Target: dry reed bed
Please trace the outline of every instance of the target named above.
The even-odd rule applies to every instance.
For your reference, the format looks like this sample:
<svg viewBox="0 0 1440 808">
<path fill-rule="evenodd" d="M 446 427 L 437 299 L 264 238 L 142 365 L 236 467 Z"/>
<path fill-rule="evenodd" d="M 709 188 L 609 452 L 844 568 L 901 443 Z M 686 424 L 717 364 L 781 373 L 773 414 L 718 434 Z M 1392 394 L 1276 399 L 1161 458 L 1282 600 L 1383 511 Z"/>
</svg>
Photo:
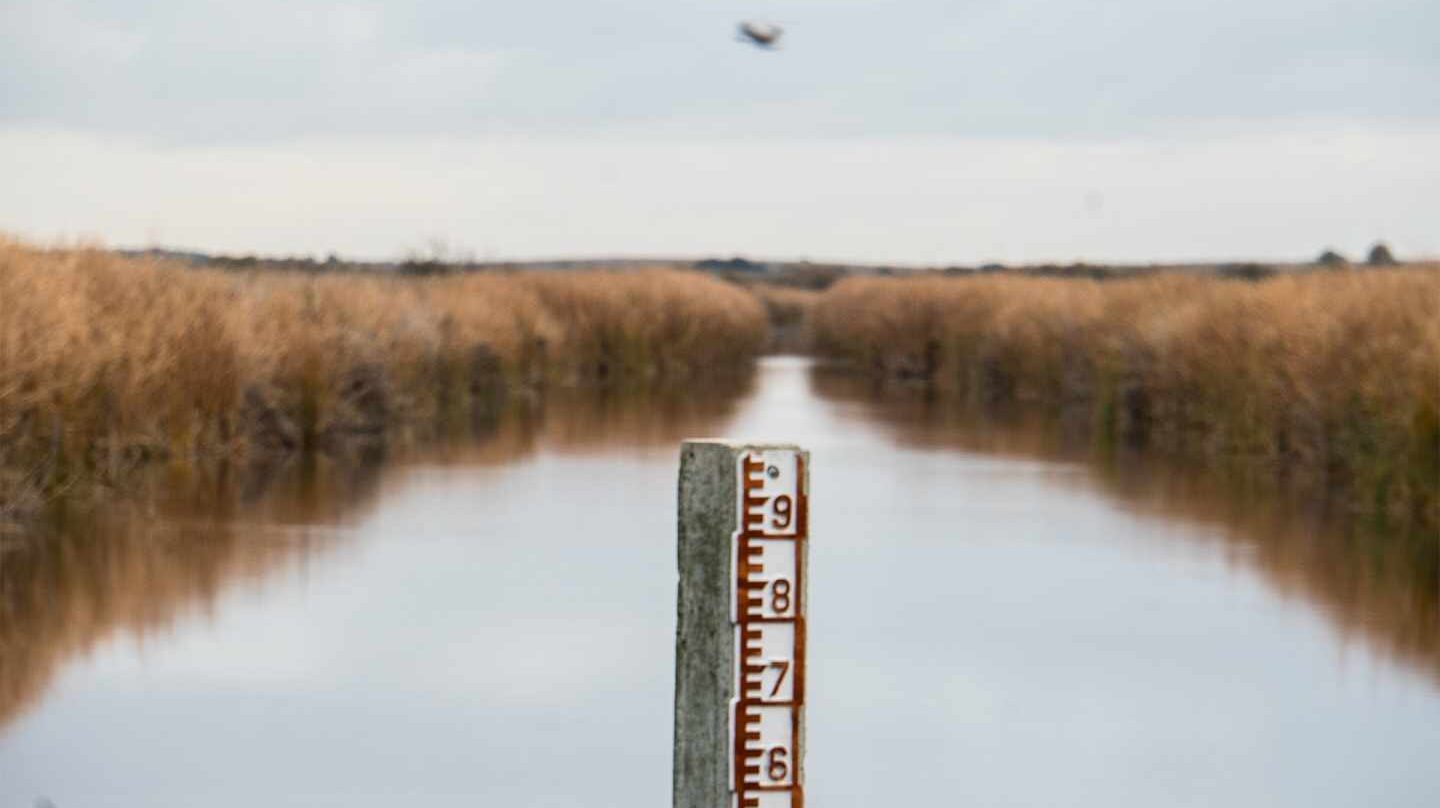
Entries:
<svg viewBox="0 0 1440 808">
<path fill-rule="evenodd" d="M 253 450 L 326 448 L 494 406 L 507 390 L 597 380 L 646 384 L 749 363 L 765 340 L 765 312 L 751 294 L 699 273 L 667 271 L 481 275 L 424 278 L 219 272 L 126 258 L 98 250 L 42 250 L 0 241 L 0 512 L 33 509 L 44 496 L 75 481 L 116 480 L 129 468 L 150 460 L 226 456 Z"/>
<path fill-rule="evenodd" d="M 945 391 L 984 401 L 1023 401 L 1061 412 L 1087 411 L 1099 435 L 1268 466 L 1283 478 L 1344 493 L 1353 507 L 1404 524 L 1432 529 L 1440 524 L 1440 273 L 1430 268 L 1311 273 L 1253 283 L 1171 275 L 1121 281 L 1009 278 L 855 278 L 836 284 L 815 307 L 812 324 L 819 350 L 885 377 L 915 379 Z"/>
</svg>

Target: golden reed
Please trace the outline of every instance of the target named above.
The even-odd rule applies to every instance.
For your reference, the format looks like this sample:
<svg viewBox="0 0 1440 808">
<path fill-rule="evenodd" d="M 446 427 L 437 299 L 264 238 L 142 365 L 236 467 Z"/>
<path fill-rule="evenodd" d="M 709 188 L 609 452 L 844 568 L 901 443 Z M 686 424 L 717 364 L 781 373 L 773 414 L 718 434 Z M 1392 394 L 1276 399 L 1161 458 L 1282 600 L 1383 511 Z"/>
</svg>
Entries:
<svg viewBox="0 0 1440 808">
<path fill-rule="evenodd" d="M 34 509 L 42 498 L 77 481 L 112 481 L 145 462 L 229 456 L 258 449 L 302 450 L 376 438 L 408 424 L 430 423 L 457 407 L 489 406 L 510 389 L 587 381 L 651 384 L 748 364 L 766 340 L 765 310 L 750 293 L 700 273 L 675 271 L 472 274 L 422 278 L 333 273 L 225 272 L 130 258 L 95 249 L 45 250 L 0 240 L 0 515 Z"/>
<path fill-rule="evenodd" d="M 887 378 L 908 378 L 975 401 L 1028 403 L 1059 412 L 1087 411 L 1098 435 L 1272 469 L 1276 476 L 1341 492 L 1359 510 L 1407 526 L 1434 530 L 1440 523 L 1440 267 L 1315 272 L 1251 282 L 1175 274 L 1111 281 L 993 276 L 847 279 L 830 289 L 814 307 L 812 326 L 818 350 Z"/>
</svg>

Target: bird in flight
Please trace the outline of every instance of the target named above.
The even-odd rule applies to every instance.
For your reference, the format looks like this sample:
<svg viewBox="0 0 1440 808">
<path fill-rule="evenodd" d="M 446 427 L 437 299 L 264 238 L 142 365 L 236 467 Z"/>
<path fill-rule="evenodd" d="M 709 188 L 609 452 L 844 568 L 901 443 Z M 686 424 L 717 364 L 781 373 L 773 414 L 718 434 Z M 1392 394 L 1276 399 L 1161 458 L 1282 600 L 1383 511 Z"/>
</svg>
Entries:
<svg viewBox="0 0 1440 808">
<path fill-rule="evenodd" d="M 773 49 L 777 47 L 778 41 L 783 33 L 783 29 L 776 25 L 750 21 L 740 22 L 738 28 L 739 40 L 763 49 Z"/>
</svg>

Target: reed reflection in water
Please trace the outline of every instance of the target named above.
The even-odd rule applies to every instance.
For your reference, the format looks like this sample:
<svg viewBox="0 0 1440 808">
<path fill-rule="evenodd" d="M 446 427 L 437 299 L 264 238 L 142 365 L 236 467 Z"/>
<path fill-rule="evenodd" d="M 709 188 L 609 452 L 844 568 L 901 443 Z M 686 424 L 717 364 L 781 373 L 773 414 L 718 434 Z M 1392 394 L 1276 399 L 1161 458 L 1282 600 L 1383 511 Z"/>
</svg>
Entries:
<svg viewBox="0 0 1440 808">
<path fill-rule="evenodd" d="M 666 806 L 669 802 L 675 576 L 674 529 L 676 442 L 703 433 L 797 441 L 813 451 L 808 793 L 814 805 L 1053 805 L 1428 806 L 1440 803 L 1440 772 L 1430 765 L 1440 742 L 1440 699 L 1423 612 L 1433 606 L 1421 555 L 1394 552 L 1359 573 L 1345 543 L 1306 532 L 1304 518 L 1136 458 L 1092 459 L 1087 446 L 1065 446 L 1066 431 L 966 424 L 914 400 L 885 400 L 828 381 L 800 359 L 764 361 L 756 389 L 634 401 L 622 396 L 517 408 L 471 440 L 391 453 L 383 467 L 327 460 L 266 475 L 269 485 L 213 484 L 188 512 L 171 480 L 154 484 L 156 525 L 233 524 L 239 545 L 276 546 L 266 571 L 238 576 L 241 561 L 188 564 L 177 596 L 146 603 L 161 619 L 111 616 L 81 640 L 62 640 L 66 620 L 18 625 L 5 636 L 36 644 L 23 658 L 39 660 L 25 712 L 0 729 L 0 804 L 192 806 L 345 805 Z M 81 623 L 107 568 L 97 544 L 87 572 L 66 583 L 42 570 L 14 590 L 23 602 L 70 599 Z M 148 583 L 133 573 L 118 592 L 143 604 Z M 163 532 L 131 548 L 143 570 Z"/>
<path fill-rule="evenodd" d="M 1203 534 L 1224 542 L 1225 557 L 1233 564 L 1260 572 L 1274 589 L 1319 607 L 1339 631 L 1440 682 L 1440 543 L 1434 535 L 1395 533 L 1326 510 L 1326 503 L 1296 501 L 1270 484 L 1245 477 L 1243 468 L 1234 472 L 1097 443 L 1086 426 L 1012 413 L 987 412 L 983 407 L 938 398 L 914 387 L 879 384 L 819 365 L 812 372 L 812 388 L 824 399 L 854 405 L 868 422 L 884 426 L 899 445 L 927 450 L 972 452 L 987 455 L 1086 464 L 1089 474 L 1056 478 L 1069 484 L 1095 488 L 1131 513 L 1167 520 L 1177 520 L 1220 529 Z"/>
<path fill-rule="evenodd" d="M 451 429 L 447 441 L 390 450 L 364 446 L 344 456 L 297 456 L 269 459 L 244 468 L 224 466 L 206 472 L 167 470 L 136 481 L 136 495 L 94 512 L 62 513 L 34 534 L 0 533 L 0 731 L 43 698 L 48 684 L 66 664 L 120 633 L 143 646 L 149 638 L 161 638 L 187 618 L 209 619 L 224 596 L 234 590 L 263 590 L 268 578 L 303 571 L 318 556 L 344 556 L 353 524 L 363 520 L 374 502 L 403 481 L 416 466 L 500 467 L 540 452 L 579 454 L 612 449 L 670 451 L 683 437 L 715 431 L 753 388 L 754 373 L 744 373 L 707 386 L 642 390 L 618 388 L 556 389 L 537 400 L 516 402 L 494 417 Z"/>
</svg>

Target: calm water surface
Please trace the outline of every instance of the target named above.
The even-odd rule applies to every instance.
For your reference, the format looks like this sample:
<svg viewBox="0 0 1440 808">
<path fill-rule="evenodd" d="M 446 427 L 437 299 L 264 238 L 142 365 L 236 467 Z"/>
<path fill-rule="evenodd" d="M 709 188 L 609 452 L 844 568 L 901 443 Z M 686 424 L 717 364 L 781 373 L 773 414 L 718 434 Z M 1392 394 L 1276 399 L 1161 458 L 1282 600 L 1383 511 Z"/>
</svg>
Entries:
<svg viewBox="0 0 1440 808">
<path fill-rule="evenodd" d="M 1172 470 L 1117 459 L 1083 462 L 1042 431 L 961 421 L 918 399 L 878 401 L 793 359 L 771 359 L 743 395 L 676 401 L 550 403 L 544 412 L 508 418 L 484 439 L 375 467 L 325 463 L 281 469 L 266 479 L 169 480 L 136 505 L 41 539 L 0 535 L 0 806 L 218 806 L 345 805 L 669 806 L 676 442 L 705 433 L 801 441 L 813 451 L 809 803 L 813 806 L 1440 806 L 1440 588 L 1433 545 L 1350 534 Z"/>
</svg>

